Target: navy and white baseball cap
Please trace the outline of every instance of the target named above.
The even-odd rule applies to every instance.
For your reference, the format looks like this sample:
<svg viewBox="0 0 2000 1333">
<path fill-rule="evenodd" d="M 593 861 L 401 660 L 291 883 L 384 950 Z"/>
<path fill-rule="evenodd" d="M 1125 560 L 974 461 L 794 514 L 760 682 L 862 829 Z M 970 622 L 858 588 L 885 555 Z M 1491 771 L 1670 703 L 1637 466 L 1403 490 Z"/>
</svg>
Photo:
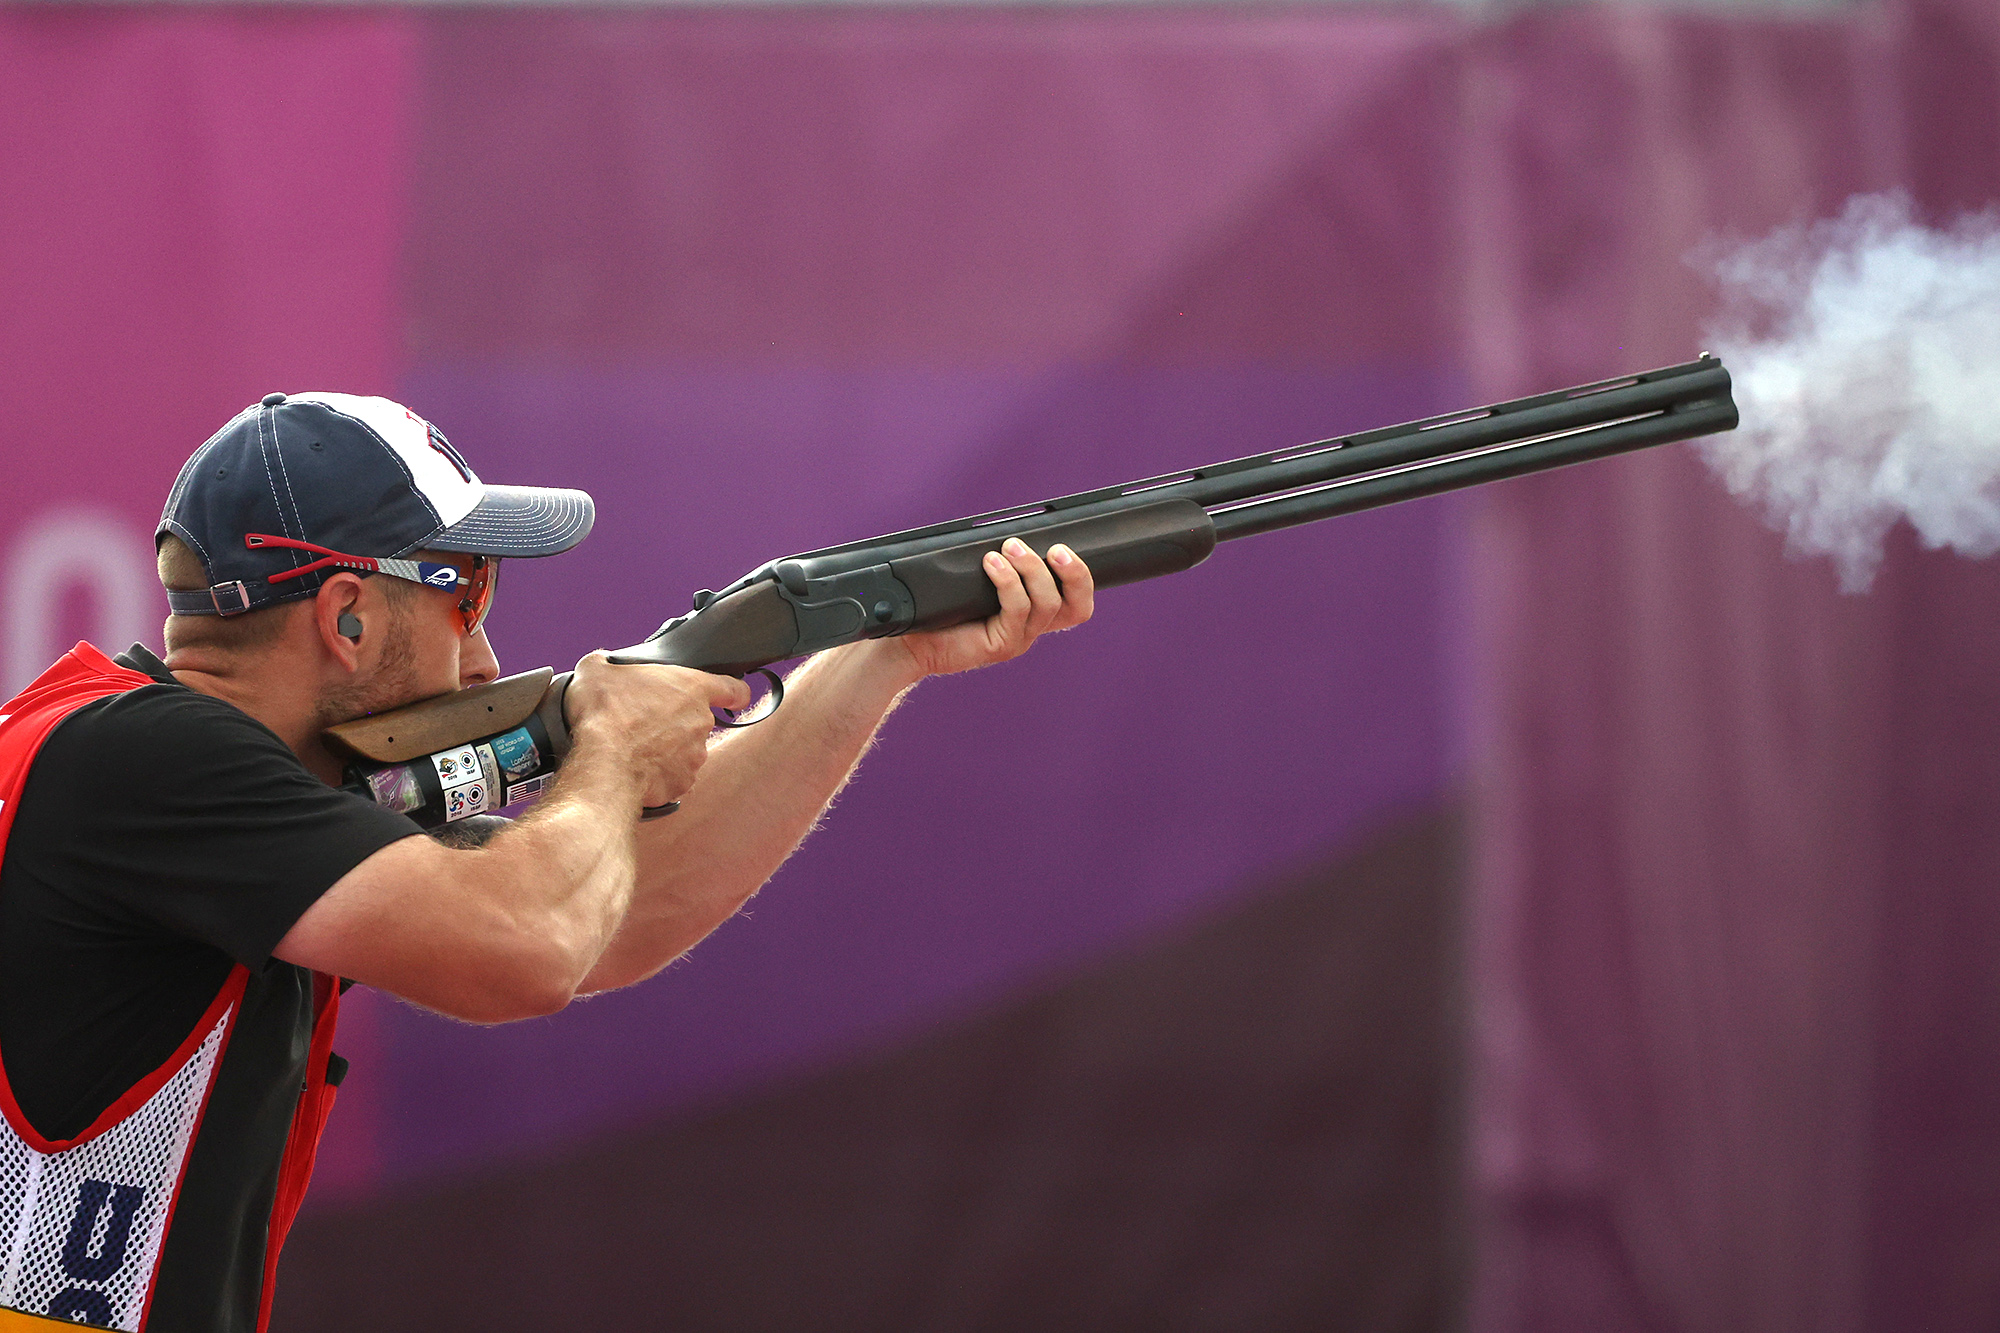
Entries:
<svg viewBox="0 0 2000 1333">
<path fill-rule="evenodd" d="M 501 557 L 540 557 L 564 552 L 587 536 L 594 522 L 594 502 L 583 490 L 485 485 L 438 428 L 401 405 L 384 398 L 315 392 L 269 395 L 231 420 L 187 460 L 170 493 L 155 538 L 172 534 L 187 544 L 205 565 L 209 588 L 167 593 L 174 614 L 231 615 L 312 596 L 328 575 L 426 549 Z M 326 562 L 326 552 L 359 558 L 359 562 Z M 285 544 L 245 542 L 252 536 L 281 538 Z M 321 568 L 285 577 L 318 561 Z"/>
</svg>

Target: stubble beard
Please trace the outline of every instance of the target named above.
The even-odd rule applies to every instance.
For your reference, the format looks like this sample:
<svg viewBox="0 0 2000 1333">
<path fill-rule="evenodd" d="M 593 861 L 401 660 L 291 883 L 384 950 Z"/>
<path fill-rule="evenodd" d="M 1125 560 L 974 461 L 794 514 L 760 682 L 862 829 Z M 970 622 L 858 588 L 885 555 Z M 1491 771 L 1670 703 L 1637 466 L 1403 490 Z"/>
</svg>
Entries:
<svg viewBox="0 0 2000 1333">
<path fill-rule="evenodd" d="M 415 667 L 414 639 L 409 616 L 402 607 L 390 610 L 381 658 L 377 669 L 364 679 L 355 680 L 323 696 L 316 707 L 319 730 L 411 702 L 420 696 Z"/>
</svg>

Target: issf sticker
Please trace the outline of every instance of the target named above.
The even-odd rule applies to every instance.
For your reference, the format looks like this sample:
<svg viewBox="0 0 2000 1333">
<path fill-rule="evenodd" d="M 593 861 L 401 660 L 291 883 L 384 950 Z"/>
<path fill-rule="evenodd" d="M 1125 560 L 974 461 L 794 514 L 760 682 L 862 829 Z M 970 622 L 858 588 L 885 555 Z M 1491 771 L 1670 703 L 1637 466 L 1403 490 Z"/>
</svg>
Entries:
<svg viewBox="0 0 2000 1333">
<path fill-rule="evenodd" d="M 541 756 L 527 729 L 523 727 L 491 738 L 490 745 L 505 781 L 514 782 L 532 773 L 540 766 Z"/>
<path fill-rule="evenodd" d="M 444 793 L 446 822 L 455 822 L 485 812 L 488 806 L 487 786 L 482 780 L 450 789 Z"/>
<path fill-rule="evenodd" d="M 377 804 L 397 813 L 407 813 L 420 807 L 425 799 L 412 765 L 401 764 L 371 772 L 367 778 L 373 797 Z"/>
<path fill-rule="evenodd" d="M 477 755 L 473 747 L 468 745 L 430 755 L 441 786 L 447 789 L 465 783 L 478 780 L 483 776 Z"/>
</svg>

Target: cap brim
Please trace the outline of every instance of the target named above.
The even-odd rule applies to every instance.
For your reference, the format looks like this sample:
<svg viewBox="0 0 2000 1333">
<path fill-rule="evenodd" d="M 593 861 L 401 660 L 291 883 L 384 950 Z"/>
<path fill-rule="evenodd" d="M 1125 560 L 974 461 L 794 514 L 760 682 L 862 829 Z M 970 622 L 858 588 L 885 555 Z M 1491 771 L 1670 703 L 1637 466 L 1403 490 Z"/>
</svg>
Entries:
<svg viewBox="0 0 2000 1333">
<path fill-rule="evenodd" d="M 595 513 L 593 498 L 581 490 L 485 485 L 483 496 L 471 512 L 426 544 L 431 549 L 506 557 L 532 557 L 558 554 L 581 542 L 593 528 Z"/>
</svg>

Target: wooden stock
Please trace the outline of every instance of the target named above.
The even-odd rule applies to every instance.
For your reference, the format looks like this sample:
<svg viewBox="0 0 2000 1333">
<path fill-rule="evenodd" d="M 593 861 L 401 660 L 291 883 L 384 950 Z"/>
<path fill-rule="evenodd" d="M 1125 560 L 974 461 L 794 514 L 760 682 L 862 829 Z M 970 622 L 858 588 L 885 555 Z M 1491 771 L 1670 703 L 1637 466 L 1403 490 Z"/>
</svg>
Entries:
<svg viewBox="0 0 2000 1333">
<path fill-rule="evenodd" d="M 465 744 L 468 740 L 506 731 L 525 722 L 539 707 L 554 675 L 552 668 L 546 667 L 337 725 L 322 733 L 333 748 L 378 763 L 402 762 Z"/>
</svg>

